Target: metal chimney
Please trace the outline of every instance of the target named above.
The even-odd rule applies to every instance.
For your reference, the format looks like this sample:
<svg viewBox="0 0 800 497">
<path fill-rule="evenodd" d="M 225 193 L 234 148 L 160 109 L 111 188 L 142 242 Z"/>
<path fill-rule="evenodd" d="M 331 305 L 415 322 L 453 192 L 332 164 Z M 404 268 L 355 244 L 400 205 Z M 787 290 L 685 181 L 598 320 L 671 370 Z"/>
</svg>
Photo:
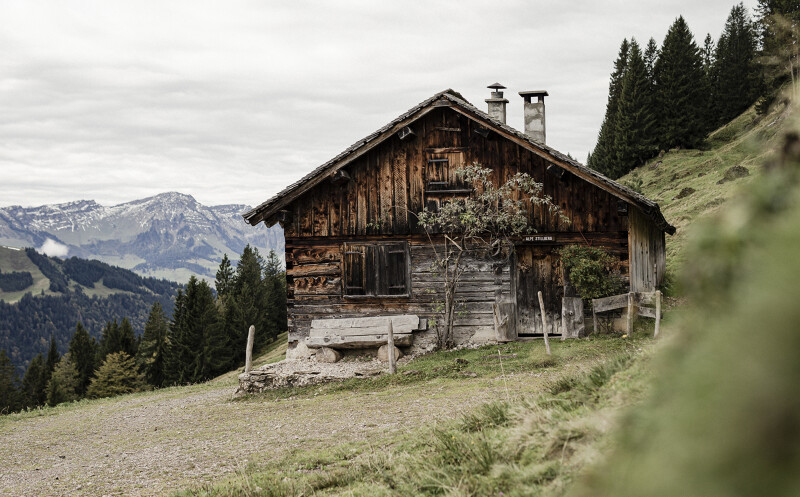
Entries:
<svg viewBox="0 0 800 497">
<path fill-rule="evenodd" d="M 519 92 L 519 95 L 524 98 L 524 132 L 533 140 L 544 145 L 546 141 L 545 110 L 544 97 L 549 96 L 547 91 L 541 90 L 531 91 Z M 532 101 L 533 97 L 537 97 L 537 101 Z"/>
<path fill-rule="evenodd" d="M 503 91 L 506 87 L 499 83 L 495 83 L 487 87 L 492 89 L 491 98 L 484 101 L 488 104 L 488 112 L 489 116 L 506 124 L 506 106 L 509 101 L 503 97 Z"/>
</svg>

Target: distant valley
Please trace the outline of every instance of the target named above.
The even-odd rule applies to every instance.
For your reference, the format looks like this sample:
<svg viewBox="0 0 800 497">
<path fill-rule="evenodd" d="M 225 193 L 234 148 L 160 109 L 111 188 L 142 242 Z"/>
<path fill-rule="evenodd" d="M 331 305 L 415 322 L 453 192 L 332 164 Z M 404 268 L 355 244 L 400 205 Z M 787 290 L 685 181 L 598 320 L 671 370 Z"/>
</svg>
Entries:
<svg viewBox="0 0 800 497">
<path fill-rule="evenodd" d="M 92 200 L 85 200 L 34 207 L 13 206 L 0 208 L 0 245 L 12 247 L 30 247 L 43 248 L 50 255 L 94 259 L 132 270 L 140 275 L 167 279 L 184 284 L 192 274 L 212 281 L 223 254 L 227 253 L 230 259 L 238 259 L 245 245 L 250 244 L 263 253 L 272 249 L 282 254 L 284 247 L 283 230 L 277 225 L 272 228 L 248 226 L 240 215 L 250 206 L 237 204 L 206 206 L 199 203 L 192 196 L 174 192 L 170 192 L 113 206 L 103 206 Z"/>
</svg>

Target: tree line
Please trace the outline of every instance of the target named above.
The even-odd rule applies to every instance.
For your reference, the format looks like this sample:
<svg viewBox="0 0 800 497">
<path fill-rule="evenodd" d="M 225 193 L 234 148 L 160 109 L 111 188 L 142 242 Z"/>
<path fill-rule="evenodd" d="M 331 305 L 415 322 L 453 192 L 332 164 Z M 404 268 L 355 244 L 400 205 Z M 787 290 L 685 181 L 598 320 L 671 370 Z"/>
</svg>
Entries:
<svg viewBox="0 0 800 497">
<path fill-rule="evenodd" d="M 600 129 L 596 146 L 587 159 L 588 166 L 612 178 L 618 178 L 657 155 L 661 151 L 676 148 L 695 148 L 702 145 L 709 132 L 728 122 L 758 101 L 759 110 L 765 111 L 775 98 L 779 87 L 795 73 L 796 56 L 785 53 L 785 43 L 796 43 L 797 20 L 800 4 L 796 1 L 760 0 L 755 22 L 741 2 L 732 8 L 719 38 L 715 43 L 710 34 L 706 36 L 702 47 L 697 44 L 685 19 L 681 16 L 671 25 L 660 48 L 652 37 L 644 48 L 633 38 L 623 40 L 611 75 L 605 116 Z M 795 19 L 788 27 L 776 19 Z"/>
<path fill-rule="evenodd" d="M 242 365 L 249 325 L 255 325 L 257 330 L 254 351 L 259 352 L 287 328 L 285 274 L 281 260 L 272 250 L 265 260 L 256 250 L 247 245 L 235 269 L 225 254 L 217 273 L 214 292 L 209 284 L 194 277 L 176 295 L 171 320 L 159 301 L 153 304 L 141 335 L 137 337 L 128 318 L 106 322 L 99 340 L 91 336 L 79 320 L 65 354 L 60 356 L 56 339 L 51 337 L 47 354 L 40 353 L 35 356 L 20 379 L 5 350 L 0 349 L 0 412 L 8 412 L 45 405 L 54 405 L 86 397 L 98 398 L 172 385 L 179 385 L 204 381 Z"/>
</svg>

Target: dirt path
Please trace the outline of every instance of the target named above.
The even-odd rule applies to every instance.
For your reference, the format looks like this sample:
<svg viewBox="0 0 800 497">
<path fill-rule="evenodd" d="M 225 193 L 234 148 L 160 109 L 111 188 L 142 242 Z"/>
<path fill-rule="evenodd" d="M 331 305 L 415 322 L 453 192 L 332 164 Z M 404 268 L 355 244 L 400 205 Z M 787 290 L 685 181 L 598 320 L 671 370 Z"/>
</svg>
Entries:
<svg viewBox="0 0 800 497">
<path fill-rule="evenodd" d="M 0 494 L 12 496 L 113 495 L 156 495 L 224 477 L 251 463 L 279 457 L 296 448 L 310 448 L 364 440 L 379 446 L 388 431 L 410 430 L 429 425 L 439 419 L 452 418 L 475 405 L 507 395 L 502 379 L 480 379 L 466 381 L 433 381 L 372 392 L 342 392 L 281 401 L 258 399 L 234 402 L 229 400 L 235 387 L 230 383 L 176 388 L 93 402 L 48 412 L 43 416 L 0 421 Z M 508 379 L 508 388 L 517 393 L 535 390 L 546 380 L 547 373 L 514 375 Z"/>
</svg>

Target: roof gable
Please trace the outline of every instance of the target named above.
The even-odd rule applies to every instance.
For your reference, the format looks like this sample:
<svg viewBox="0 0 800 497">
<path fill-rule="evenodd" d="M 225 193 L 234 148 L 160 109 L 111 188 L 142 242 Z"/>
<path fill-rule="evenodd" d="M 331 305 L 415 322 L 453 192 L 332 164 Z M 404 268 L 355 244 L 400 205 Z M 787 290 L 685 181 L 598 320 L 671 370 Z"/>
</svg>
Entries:
<svg viewBox="0 0 800 497">
<path fill-rule="evenodd" d="M 378 130 L 355 143 L 333 158 L 318 167 L 265 202 L 243 214 L 246 221 L 252 225 L 268 220 L 284 207 L 337 171 L 382 143 L 404 127 L 412 123 L 437 107 L 449 107 L 549 161 L 636 207 L 653 220 L 658 228 L 673 235 L 676 229 L 667 222 L 660 210 L 658 204 L 625 186 L 583 165 L 548 146 L 535 142 L 523 133 L 491 117 L 468 102 L 457 92 L 447 89 L 432 96 L 409 110 Z"/>
</svg>

